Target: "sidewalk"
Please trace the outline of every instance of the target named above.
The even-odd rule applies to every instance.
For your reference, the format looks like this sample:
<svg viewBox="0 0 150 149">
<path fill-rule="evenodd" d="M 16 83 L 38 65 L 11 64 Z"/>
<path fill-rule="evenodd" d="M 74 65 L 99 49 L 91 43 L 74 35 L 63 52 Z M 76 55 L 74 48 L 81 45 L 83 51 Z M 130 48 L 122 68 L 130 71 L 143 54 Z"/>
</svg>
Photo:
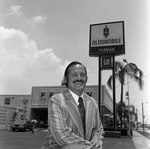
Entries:
<svg viewBox="0 0 150 149">
<path fill-rule="evenodd" d="M 105 137 L 103 141 L 103 149 L 150 149 L 150 140 L 142 135 L 135 131 L 133 131 L 133 135 L 132 137 L 124 136 L 126 137 L 117 138 L 113 138 Z"/>
<path fill-rule="evenodd" d="M 139 133 L 135 131 L 134 130 L 133 135 L 134 135 L 132 139 L 135 145 L 136 149 L 150 149 L 150 139 L 149 139 L 145 137 Z"/>
</svg>

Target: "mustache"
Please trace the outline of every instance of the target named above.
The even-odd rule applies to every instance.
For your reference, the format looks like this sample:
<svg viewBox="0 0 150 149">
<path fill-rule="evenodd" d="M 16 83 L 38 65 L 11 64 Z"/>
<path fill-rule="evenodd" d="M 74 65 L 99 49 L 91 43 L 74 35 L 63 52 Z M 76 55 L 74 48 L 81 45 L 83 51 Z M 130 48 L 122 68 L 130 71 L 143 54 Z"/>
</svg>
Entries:
<svg viewBox="0 0 150 149">
<path fill-rule="evenodd" d="M 72 82 L 74 83 L 79 82 L 84 83 L 84 81 L 82 80 L 76 80 Z"/>
</svg>

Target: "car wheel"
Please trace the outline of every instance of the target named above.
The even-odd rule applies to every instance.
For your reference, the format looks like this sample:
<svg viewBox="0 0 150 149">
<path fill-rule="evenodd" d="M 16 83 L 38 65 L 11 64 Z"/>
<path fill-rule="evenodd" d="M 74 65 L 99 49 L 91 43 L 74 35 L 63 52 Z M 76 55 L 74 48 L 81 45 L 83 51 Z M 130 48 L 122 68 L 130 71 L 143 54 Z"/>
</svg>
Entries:
<svg viewBox="0 0 150 149">
<path fill-rule="evenodd" d="M 24 132 L 25 131 L 28 129 L 24 128 Z"/>
<path fill-rule="evenodd" d="M 15 128 L 12 128 L 12 131 L 15 131 Z"/>
</svg>

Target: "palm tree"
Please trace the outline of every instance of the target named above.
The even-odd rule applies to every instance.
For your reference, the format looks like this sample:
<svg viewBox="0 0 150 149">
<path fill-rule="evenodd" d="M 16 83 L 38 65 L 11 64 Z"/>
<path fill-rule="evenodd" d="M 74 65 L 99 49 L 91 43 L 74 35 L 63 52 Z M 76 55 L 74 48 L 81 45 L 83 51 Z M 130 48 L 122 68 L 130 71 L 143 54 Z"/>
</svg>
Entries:
<svg viewBox="0 0 150 149">
<path fill-rule="evenodd" d="M 128 106 L 127 104 L 127 110 L 129 107 L 130 111 L 130 115 L 133 123 L 135 123 L 136 120 L 137 122 L 137 115 L 135 106 L 131 104 L 131 105 Z M 127 115 L 128 115 L 129 118 L 129 111 Z M 128 119 L 128 121 L 129 121 L 129 120 Z"/>
<path fill-rule="evenodd" d="M 124 105 L 123 104 L 123 87 L 125 84 L 125 80 L 126 76 L 129 76 L 130 79 L 135 81 L 138 85 L 140 90 L 142 90 L 144 85 L 144 82 L 142 78 L 143 78 L 143 74 L 142 70 L 139 69 L 136 64 L 132 63 L 128 63 L 129 62 L 125 61 L 127 64 L 125 66 L 123 62 L 115 61 L 115 68 L 114 66 L 115 72 L 115 79 L 118 79 L 119 83 L 120 81 L 121 87 L 121 95 L 120 97 L 121 101 L 121 105 Z M 112 84 L 113 76 L 111 75 L 108 80 L 107 83 L 108 86 L 111 90 L 112 88 Z M 122 106 L 121 107 L 121 116 L 120 114 L 121 118 L 121 129 L 122 127 Z"/>
<path fill-rule="evenodd" d="M 131 104 L 132 105 L 125 105 L 127 104 L 125 102 L 123 102 L 121 107 L 121 102 L 118 102 L 116 107 L 117 113 L 119 117 L 120 121 L 121 119 L 121 115 L 122 117 L 121 112 L 121 108 L 122 106 L 122 110 L 124 121 L 125 123 L 126 119 L 129 123 L 129 110 L 127 109 L 130 109 L 130 114 L 131 118 L 130 121 L 132 118 L 132 122 L 135 123 L 137 120 L 137 115 L 135 106 Z"/>
<path fill-rule="evenodd" d="M 124 101 L 121 105 L 121 101 L 117 103 L 116 110 L 120 120 L 121 122 L 122 114 L 120 113 L 124 113 L 123 114 L 124 121 L 127 117 L 127 109 L 126 111 L 127 107 L 125 102 Z"/>
</svg>

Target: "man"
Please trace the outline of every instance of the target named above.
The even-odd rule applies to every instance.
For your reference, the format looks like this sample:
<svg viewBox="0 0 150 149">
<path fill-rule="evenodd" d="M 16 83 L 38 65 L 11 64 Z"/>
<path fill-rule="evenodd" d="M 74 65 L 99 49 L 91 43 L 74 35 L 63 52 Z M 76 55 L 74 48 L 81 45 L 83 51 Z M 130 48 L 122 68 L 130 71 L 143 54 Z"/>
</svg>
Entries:
<svg viewBox="0 0 150 149">
<path fill-rule="evenodd" d="M 36 132 L 35 131 L 35 126 L 37 122 L 37 121 L 34 117 L 31 121 L 32 125 L 32 133 Z"/>
<path fill-rule="evenodd" d="M 50 98 L 48 106 L 48 114 L 49 130 L 46 141 L 45 142 L 42 147 L 42 149 L 49 149 L 53 148 L 58 149 L 101 149 L 102 147 L 102 143 L 101 139 L 103 138 L 103 127 L 99 116 L 99 112 L 97 102 L 91 97 L 84 93 L 84 89 L 86 85 L 88 79 L 87 75 L 87 71 L 84 65 L 83 65 L 79 62 L 73 61 L 75 62 L 70 63 L 67 67 L 64 74 L 64 78 L 62 82 L 62 85 L 66 85 L 67 89 L 59 94 L 55 94 L 54 96 Z M 81 100 L 82 102 L 82 107 L 81 104 Z M 78 99 L 82 99 L 78 101 Z"/>
</svg>

